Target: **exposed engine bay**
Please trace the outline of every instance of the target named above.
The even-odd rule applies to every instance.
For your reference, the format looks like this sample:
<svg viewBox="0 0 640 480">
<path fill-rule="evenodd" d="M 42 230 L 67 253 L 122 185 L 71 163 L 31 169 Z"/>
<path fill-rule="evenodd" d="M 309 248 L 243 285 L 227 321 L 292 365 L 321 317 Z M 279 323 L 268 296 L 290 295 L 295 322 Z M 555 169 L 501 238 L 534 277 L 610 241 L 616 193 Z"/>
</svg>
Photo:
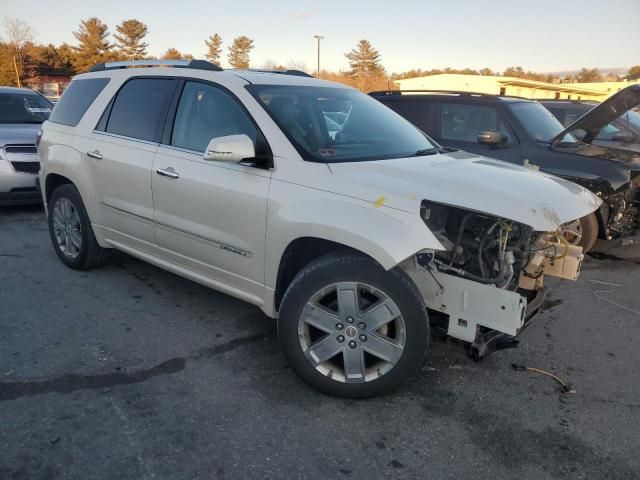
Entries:
<svg viewBox="0 0 640 480">
<path fill-rule="evenodd" d="M 610 195 L 604 199 L 603 208 L 607 217 L 607 225 L 608 223 L 607 236 L 608 239 L 621 237 L 631 235 L 640 229 L 640 175 L 637 175 L 631 182 L 631 187 L 622 192 Z"/>
<path fill-rule="evenodd" d="M 514 336 L 523 328 L 526 319 L 533 315 L 542 300 L 545 275 L 574 280 L 578 277 L 583 258 L 582 247 L 570 245 L 559 232 L 536 232 L 529 226 L 502 218 L 423 200 L 420 211 L 422 219 L 447 250 L 417 254 L 415 269 L 407 269 L 424 293 L 428 308 L 433 311 L 431 315 L 445 320 L 447 334 L 476 345 L 482 342 L 481 338 L 493 330 Z"/>
<path fill-rule="evenodd" d="M 507 290 L 516 291 L 520 289 L 535 290 L 541 286 L 541 281 L 532 282 L 529 280 L 541 280 L 546 268 L 550 266 L 548 274 L 565 278 L 577 279 L 582 259 L 582 249 L 568 244 L 561 234 L 534 232 L 531 227 L 512 221 L 431 202 L 423 201 L 421 208 L 421 216 L 430 229 L 447 249 L 443 252 L 436 252 L 431 255 L 419 255 L 418 260 L 421 265 L 473 281 Z M 571 263 L 575 270 L 571 273 L 559 273 L 573 269 L 564 263 Z"/>
</svg>

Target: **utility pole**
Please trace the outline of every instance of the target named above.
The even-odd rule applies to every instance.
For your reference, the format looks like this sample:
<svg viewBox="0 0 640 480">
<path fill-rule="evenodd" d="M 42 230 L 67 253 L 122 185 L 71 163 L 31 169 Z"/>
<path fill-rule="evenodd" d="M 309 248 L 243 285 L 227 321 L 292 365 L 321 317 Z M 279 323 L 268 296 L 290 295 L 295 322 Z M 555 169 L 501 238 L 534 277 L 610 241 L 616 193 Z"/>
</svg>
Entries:
<svg viewBox="0 0 640 480">
<path fill-rule="evenodd" d="M 21 84 L 20 79 L 19 72 L 17 67 L 16 58 L 17 57 L 13 56 L 13 62 L 17 80 L 18 86 L 20 88 L 21 88 Z"/>
<path fill-rule="evenodd" d="M 320 41 L 325 38 L 324 37 L 320 35 L 314 35 L 314 38 L 317 39 L 317 76 L 319 79 L 320 75 Z"/>
</svg>

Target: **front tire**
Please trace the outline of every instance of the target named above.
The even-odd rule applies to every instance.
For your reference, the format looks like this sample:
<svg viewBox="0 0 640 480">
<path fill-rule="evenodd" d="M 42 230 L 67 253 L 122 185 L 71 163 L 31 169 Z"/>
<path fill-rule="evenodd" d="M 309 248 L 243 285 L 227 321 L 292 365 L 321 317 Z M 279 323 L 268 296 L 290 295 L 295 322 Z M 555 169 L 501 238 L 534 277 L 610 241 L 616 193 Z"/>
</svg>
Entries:
<svg viewBox="0 0 640 480">
<path fill-rule="evenodd" d="M 563 225 L 562 228 L 562 233 L 564 237 L 570 245 L 581 246 L 585 254 L 591 250 L 597 241 L 599 230 L 598 218 L 594 212 L 589 215 Z"/>
<path fill-rule="evenodd" d="M 284 355 L 294 371 L 308 384 L 329 395 L 351 398 L 362 398 L 384 394 L 396 388 L 419 368 L 427 351 L 429 339 L 429 326 L 425 304 L 415 285 L 405 273 L 398 269 L 387 271 L 367 257 L 346 253 L 334 253 L 317 259 L 304 268 L 295 278 L 284 295 L 278 321 L 278 337 Z"/>
<path fill-rule="evenodd" d="M 54 249 L 59 258 L 67 267 L 78 270 L 87 270 L 104 264 L 108 259 L 110 250 L 99 247 L 92 228 L 91 223 L 80 195 L 76 187 L 70 184 L 64 184 L 54 190 L 48 204 L 48 223 L 50 235 Z"/>
</svg>

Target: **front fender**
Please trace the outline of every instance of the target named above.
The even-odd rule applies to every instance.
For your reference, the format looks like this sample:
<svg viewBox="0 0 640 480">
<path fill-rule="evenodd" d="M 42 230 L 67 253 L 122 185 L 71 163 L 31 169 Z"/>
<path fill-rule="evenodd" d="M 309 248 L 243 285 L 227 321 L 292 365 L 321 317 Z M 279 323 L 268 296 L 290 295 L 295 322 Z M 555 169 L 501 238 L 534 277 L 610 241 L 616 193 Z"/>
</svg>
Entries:
<svg viewBox="0 0 640 480">
<path fill-rule="evenodd" d="M 411 213 L 345 196 L 283 182 L 273 182 L 270 193 L 269 210 L 267 225 L 265 279 L 267 286 L 275 288 L 280 260 L 288 245 L 297 238 L 312 237 L 323 239 L 347 246 L 364 253 L 376 260 L 386 270 L 391 269 L 407 258 L 422 250 L 441 250 L 445 249 L 419 217 L 419 204 L 416 202 L 416 213 Z"/>
</svg>

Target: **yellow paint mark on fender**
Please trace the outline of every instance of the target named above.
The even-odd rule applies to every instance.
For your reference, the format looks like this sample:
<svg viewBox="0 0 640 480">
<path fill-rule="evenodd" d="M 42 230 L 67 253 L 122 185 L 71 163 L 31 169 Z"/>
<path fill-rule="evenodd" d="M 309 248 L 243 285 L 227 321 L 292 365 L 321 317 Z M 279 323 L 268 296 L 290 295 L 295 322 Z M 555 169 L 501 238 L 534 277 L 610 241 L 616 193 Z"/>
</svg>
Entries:
<svg viewBox="0 0 640 480">
<path fill-rule="evenodd" d="M 374 205 L 375 208 L 379 208 L 383 206 L 386 199 L 386 197 L 385 196 L 381 196 L 375 200 Z"/>
</svg>

